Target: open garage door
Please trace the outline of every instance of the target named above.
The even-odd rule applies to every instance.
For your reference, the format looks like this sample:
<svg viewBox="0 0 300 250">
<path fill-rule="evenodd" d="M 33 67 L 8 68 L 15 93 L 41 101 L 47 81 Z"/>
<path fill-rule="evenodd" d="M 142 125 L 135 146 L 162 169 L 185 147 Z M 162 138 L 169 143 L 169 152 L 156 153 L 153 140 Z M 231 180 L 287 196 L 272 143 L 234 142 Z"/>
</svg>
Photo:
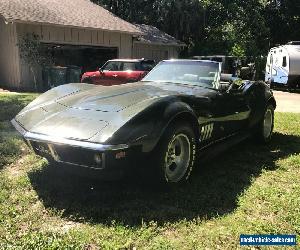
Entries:
<svg viewBox="0 0 300 250">
<path fill-rule="evenodd" d="M 46 51 L 51 54 L 54 60 L 54 64 L 57 66 L 67 66 L 72 65 L 77 66 L 81 68 L 82 72 L 91 71 L 95 71 L 100 67 L 108 60 L 118 58 L 118 48 L 112 47 L 85 46 L 77 45 L 48 44 L 44 43 L 43 46 Z"/>
</svg>

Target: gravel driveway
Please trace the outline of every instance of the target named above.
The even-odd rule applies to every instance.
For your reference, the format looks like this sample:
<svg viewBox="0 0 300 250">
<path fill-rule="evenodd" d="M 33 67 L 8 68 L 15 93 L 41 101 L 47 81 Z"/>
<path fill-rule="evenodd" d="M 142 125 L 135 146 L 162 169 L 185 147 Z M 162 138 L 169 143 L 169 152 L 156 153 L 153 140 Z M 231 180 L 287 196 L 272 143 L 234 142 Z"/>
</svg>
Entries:
<svg viewBox="0 0 300 250">
<path fill-rule="evenodd" d="M 294 93 L 279 91 L 273 91 L 277 104 L 276 112 L 287 112 L 300 113 L 300 93 Z"/>
</svg>

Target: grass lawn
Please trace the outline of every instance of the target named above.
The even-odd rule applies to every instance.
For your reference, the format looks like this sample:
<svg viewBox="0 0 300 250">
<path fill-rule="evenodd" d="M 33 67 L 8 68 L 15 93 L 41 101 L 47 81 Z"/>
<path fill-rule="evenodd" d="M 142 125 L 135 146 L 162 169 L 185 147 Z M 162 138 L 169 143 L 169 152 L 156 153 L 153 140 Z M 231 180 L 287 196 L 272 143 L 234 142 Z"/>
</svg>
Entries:
<svg viewBox="0 0 300 250">
<path fill-rule="evenodd" d="M 13 95 L 0 93 L 0 249 L 135 249 L 239 249 L 239 234 L 300 234 L 300 114 L 276 113 L 275 132 L 272 142 L 266 146 L 259 146 L 250 140 L 230 149 L 212 161 L 197 166 L 190 184 L 176 189 L 160 191 L 153 185 L 141 183 L 137 180 L 110 182 L 102 182 L 66 175 L 49 167 L 46 161 L 34 155 L 21 140 L 8 121 L 27 103 L 36 96 L 28 94 Z"/>
</svg>

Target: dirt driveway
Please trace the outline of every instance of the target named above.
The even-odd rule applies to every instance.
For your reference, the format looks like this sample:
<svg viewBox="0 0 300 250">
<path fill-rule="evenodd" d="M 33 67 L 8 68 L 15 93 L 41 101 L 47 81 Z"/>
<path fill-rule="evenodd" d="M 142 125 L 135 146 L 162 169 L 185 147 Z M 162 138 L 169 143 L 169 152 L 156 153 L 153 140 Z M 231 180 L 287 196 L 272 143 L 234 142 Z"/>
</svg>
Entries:
<svg viewBox="0 0 300 250">
<path fill-rule="evenodd" d="M 276 112 L 287 112 L 300 113 L 300 93 L 294 93 L 279 91 L 273 91 L 277 104 Z"/>
</svg>

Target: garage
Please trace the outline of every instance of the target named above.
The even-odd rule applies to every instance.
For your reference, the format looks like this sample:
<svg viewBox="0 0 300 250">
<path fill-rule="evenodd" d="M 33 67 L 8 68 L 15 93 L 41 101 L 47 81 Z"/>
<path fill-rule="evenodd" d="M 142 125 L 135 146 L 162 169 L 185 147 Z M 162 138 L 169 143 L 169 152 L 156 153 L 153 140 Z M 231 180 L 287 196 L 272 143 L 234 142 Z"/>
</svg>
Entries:
<svg viewBox="0 0 300 250">
<path fill-rule="evenodd" d="M 0 80 L 2 86 L 10 89 L 27 90 L 34 90 L 33 84 L 34 80 L 31 72 L 28 66 L 21 57 L 19 52 L 18 43 L 20 39 L 28 34 L 34 34 L 39 37 L 40 42 L 45 49 L 50 51 L 53 56 L 55 66 L 64 67 L 70 65 L 75 65 L 80 67 L 83 71 L 90 70 L 94 70 L 101 66 L 106 60 L 114 58 L 132 58 L 132 45 L 133 37 L 138 36 L 142 33 L 137 29 L 135 25 L 129 23 L 114 15 L 100 6 L 86 0 L 61 1 L 58 8 L 56 0 L 28 0 L 24 1 L 16 0 L 2 0 L 0 7 Z M 37 82 L 43 82 L 42 72 L 43 70 L 43 65 L 36 65 L 37 77 Z"/>
<path fill-rule="evenodd" d="M 53 59 L 55 65 L 59 65 L 65 67 L 71 65 L 77 66 L 81 68 L 82 72 L 91 71 L 95 71 L 107 61 L 113 58 L 118 58 L 118 47 L 91 46 L 77 45 L 50 44 L 45 43 L 43 46 L 46 51 L 50 52 Z"/>
<path fill-rule="evenodd" d="M 75 66 L 79 67 L 82 71 L 93 71 L 103 65 L 106 60 L 118 58 L 144 58 L 158 61 L 170 58 L 177 58 L 181 47 L 185 45 L 174 38 L 152 26 L 133 24 L 125 21 L 98 5 L 88 0 L 60 1 L 58 9 L 57 0 L 28 0 L 24 1 L 18 0 L 2 0 L 0 6 L 0 87 L 12 89 L 30 91 L 36 89 L 33 74 L 28 65 L 21 56 L 18 44 L 22 38 L 32 34 L 38 37 L 40 43 L 46 52 L 50 52 L 54 61 L 53 65 L 58 67 Z M 43 72 L 45 65 L 36 64 L 35 69 L 37 82 L 44 83 Z"/>
</svg>

